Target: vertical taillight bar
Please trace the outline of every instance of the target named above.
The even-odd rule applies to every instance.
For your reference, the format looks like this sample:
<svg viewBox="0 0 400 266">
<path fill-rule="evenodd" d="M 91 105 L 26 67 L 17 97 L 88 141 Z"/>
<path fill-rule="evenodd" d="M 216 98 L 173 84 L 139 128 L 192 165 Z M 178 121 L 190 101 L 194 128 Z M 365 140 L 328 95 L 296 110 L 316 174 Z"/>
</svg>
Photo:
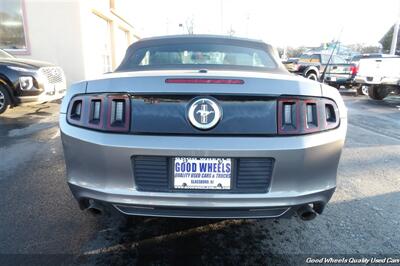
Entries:
<svg viewBox="0 0 400 266">
<path fill-rule="evenodd" d="M 337 107 L 331 102 L 326 101 L 324 104 L 325 128 L 328 129 L 336 128 L 339 123 L 339 115 Z"/>
<path fill-rule="evenodd" d="M 131 109 L 129 96 L 125 95 L 111 95 L 107 97 L 108 107 L 108 113 L 107 118 L 106 129 L 112 131 L 125 132 L 129 131 L 130 121 L 130 115 Z"/>
<path fill-rule="evenodd" d="M 73 99 L 70 103 L 69 108 L 67 114 L 67 121 L 72 124 L 82 126 L 80 125 L 84 125 L 85 121 L 86 109 L 85 111 L 86 106 L 84 97 L 79 96 L 74 98 Z"/>
<path fill-rule="evenodd" d="M 103 128 L 104 120 L 104 108 L 105 110 L 104 101 L 104 97 L 102 96 L 91 96 L 93 97 L 89 97 L 88 102 L 89 100 L 89 112 L 88 123 L 88 127 L 100 129 Z"/>
<path fill-rule="evenodd" d="M 299 100 L 295 99 L 280 99 L 278 102 L 278 134 L 298 134 L 300 129 L 300 104 Z"/>
<path fill-rule="evenodd" d="M 316 132 L 320 130 L 319 111 L 319 101 L 315 100 L 305 100 L 303 101 L 304 125 L 304 132 L 307 133 Z"/>
</svg>

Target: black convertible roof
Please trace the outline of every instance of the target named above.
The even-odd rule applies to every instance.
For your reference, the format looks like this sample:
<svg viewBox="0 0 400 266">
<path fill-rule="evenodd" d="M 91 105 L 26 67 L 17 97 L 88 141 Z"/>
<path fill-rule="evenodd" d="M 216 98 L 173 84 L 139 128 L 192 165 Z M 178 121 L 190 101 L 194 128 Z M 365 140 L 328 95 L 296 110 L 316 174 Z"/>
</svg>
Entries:
<svg viewBox="0 0 400 266">
<path fill-rule="evenodd" d="M 271 52 L 272 46 L 260 40 L 251 39 L 231 36 L 217 35 L 202 35 L 170 35 L 153 37 L 145 38 L 139 40 L 133 43 L 128 49 L 132 48 L 136 48 L 154 45 L 163 44 L 186 43 L 207 42 L 224 44 L 228 41 L 232 44 L 260 47 L 262 46 Z"/>
<path fill-rule="evenodd" d="M 246 68 L 249 70 L 258 71 L 264 71 L 285 74 L 289 73 L 281 63 L 277 51 L 270 45 L 260 40 L 220 35 L 165 35 L 167 36 L 150 37 L 141 39 L 131 44 L 128 48 L 125 56 L 119 67 L 114 71 L 130 71 L 135 70 L 129 66 L 129 61 L 134 55 L 136 50 L 153 46 L 166 45 L 177 45 L 206 43 L 226 45 L 227 44 L 248 47 L 267 51 L 278 67 L 271 69 L 260 69 L 249 67 L 242 67 L 230 66 L 233 68 L 239 68 L 243 70 Z M 193 68 L 193 66 L 186 66 L 180 65 L 179 68 Z M 158 68 L 166 68 L 166 66 L 158 66 Z M 211 66 L 207 64 L 206 68 L 211 68 Z M 201 67 L 200 65 L 195 67 Z"/>
</svg>

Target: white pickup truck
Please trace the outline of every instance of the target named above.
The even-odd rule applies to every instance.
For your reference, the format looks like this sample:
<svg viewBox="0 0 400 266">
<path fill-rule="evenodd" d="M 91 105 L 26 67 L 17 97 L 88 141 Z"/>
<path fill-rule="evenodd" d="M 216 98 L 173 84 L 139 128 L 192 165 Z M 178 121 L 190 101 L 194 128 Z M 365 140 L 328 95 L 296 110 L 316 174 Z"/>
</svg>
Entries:
<svg viewBox="0 0 400 266">
<path fill-rule="evenodd" d="M 368 86 L 368 95 L 373 99 L 378 100 L 382 100 L 390 94 L 400 94 L 400 57 L 396 56 L 385 56 L 381 58 L 371 58 L 361 59 L 358 66 L 358 70 L 357 74 L 355 78 L 355 83 Z"/>
</svg>

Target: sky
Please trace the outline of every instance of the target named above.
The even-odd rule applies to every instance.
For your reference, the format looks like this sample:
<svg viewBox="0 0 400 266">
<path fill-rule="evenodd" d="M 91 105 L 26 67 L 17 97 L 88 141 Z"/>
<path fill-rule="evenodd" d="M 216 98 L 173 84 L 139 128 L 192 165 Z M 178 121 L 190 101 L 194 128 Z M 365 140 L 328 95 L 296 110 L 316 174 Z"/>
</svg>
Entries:
<svg viewBox="0 0 400 266">
<path fill-rule="evenodd" d="M 235 36 L 259 39 L 279 47 L 290 46 L 319 46 L 322 42 L 327 42 L 340 37 L 340 41 L 346 44 L 360 43 L 370 45 L 377 45 L 381 38 L 396 21 L 400 14 L 400 0 L 281 0 L 277 1 L 257 0 L 144 0 L 140 1 L 130 1 L 124 15 L 132 22 L 140 37 L 145 37 L 187 33 L 186 25 L 193 21 L 194 34 L 220 34 L 227 35 L 230 31 Z M 178 26 L 183 23 L 183 27 Z"/>
</svg>

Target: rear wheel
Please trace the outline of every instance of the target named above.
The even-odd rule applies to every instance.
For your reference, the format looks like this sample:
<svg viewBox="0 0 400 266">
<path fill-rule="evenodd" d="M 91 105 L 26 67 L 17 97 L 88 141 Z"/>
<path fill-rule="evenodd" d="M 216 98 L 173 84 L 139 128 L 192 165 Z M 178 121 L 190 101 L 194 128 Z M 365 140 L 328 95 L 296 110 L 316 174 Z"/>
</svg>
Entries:
<svg viewBox="0 0 400 266">
<path fill-rule="evenodd" d="M 356 87 L 357 93 L 357 95 L 368 95 L 368 86 L 362 85 L 360 85 Z"/>
<path fill-rule="evenodd" d="M 383 100 L 387 95 L 388 97 L 389 92 L 388 88 L 383 87 L 379 86 L 369 86 L 368 91 L 368 96 L 373 99 L 376 100 Z"/>
<path fill-rule="evenodd" d="M 8 108 L 10 105 L 10 98 L 8 92 L 4 87 L 0 85 L 0 114 L 4 113 Z"/>
<path fill-rule="evenodd" d="M 313 80 L 318 81 L 318 78 L 316 73 L 311 71 L 307 73 L 306 74 L 306 78 L 309 79 Z"/>
</svg>

